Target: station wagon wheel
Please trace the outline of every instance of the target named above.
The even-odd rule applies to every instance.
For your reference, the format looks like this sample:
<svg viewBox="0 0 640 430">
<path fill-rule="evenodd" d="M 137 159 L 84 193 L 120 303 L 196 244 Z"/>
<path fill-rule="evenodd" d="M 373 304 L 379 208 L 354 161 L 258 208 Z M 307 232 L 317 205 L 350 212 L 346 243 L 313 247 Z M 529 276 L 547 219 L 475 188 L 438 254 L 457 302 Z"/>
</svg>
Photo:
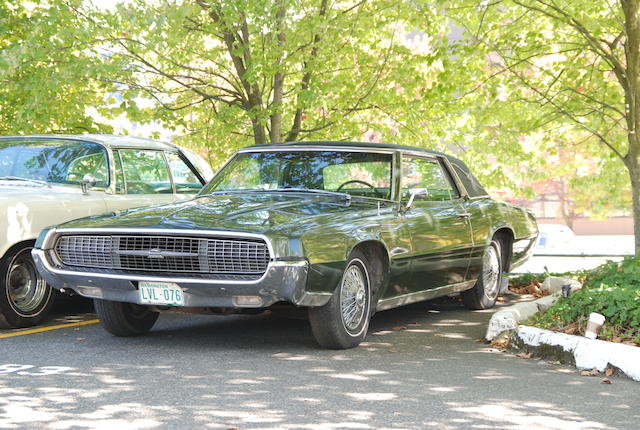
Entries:
<svg viewBox="0 0 640 430">
<path fill-rule="evenodd" d="M 45 317 L 53 302 L 54 296 L 53 291 L 39 274 L 31 255 L 32 247 L 25 245 L 7 254 L 0 262 L 0 302 L 0 327 L 7 328 L 29 327 L 38 324 Z"/>
<path fill-rule="evenodd" d="M 309 308 L 309 319 L 314 337 L 321 346 L 333 349 L 343 349 L 355 347 L 364 340 L 369 324 L 371 304 L 371 296 L 370 263 L 365 255 L 360 250 L 354 250 L 351 255 L 339 283 L 330 300 L 323 306 Z"/>
<path fill-rule="evenodd" d="M 494 306 L 500 291 L 502 276 L 502 262 L 501 245 L 499 241 L 493 239 L 488 247 L 484 251 L 482 259 L 482 270 L 478 279 L 473 288 L 462 293 L 463 304 L 470 309 L 487 309 Z"/>
</svg>

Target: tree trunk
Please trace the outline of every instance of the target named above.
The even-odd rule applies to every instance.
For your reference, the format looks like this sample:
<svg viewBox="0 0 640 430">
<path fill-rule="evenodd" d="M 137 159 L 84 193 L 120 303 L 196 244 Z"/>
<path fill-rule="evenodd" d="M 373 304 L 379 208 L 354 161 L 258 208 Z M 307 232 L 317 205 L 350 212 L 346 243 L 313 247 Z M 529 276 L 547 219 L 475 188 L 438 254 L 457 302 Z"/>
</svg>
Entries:
<svg viewBox="0 0 640 430">
<path fill-rule="evenodd" d="M 626 36 L 625 48 L 626 66 L 626 77 L 628 88 L 625 94 L 627 109 L 628 142 L 629 150 L 624 160 L 629 172 L 631 183 L 633 206 L 635 249 L 636 256 L 640 256 L 640 136 L 637 135 L 640 131 L 640 2 L 636 0 L 621 0 L 622 7 L 625 17 L 624 25 Z"/>
<path fill-rule="evenodd" d="M 254 144 L 264 144 L 268 143 L 267 138 L 266 131 L 264 125 L 260 123 L 259 119 L 252 119 L 253 132 L 254 136 Z"/>
<path fill-rule="evenodd" d="M 637 165 L 634 169 L 629 169 L 629 173 L 631 178 L 631 187 L 633 199 L 633 217 L 634 225 L 635 247 L 635 255 L 640 258 L 640 171 Z"/>
<path fill-rule="evenodd" d="M 284 88 L 284 75 L 281 71 L 277 71 L 274 76 L 273 93 L 272 106 L 273 112 L 270 119 L 270 142 L 280 142 L 282 139 L 282 108 Z M 277 27 L 277 42 L 279 47 L 283 50 L 286 41 L 286 37 L 284 20 L 286 12 L 285 4 L 283 0 L 279 0 L 276 13 Z M 277 66 L 279 69 L 283 67 L 279 59 Z"/>
</svg>

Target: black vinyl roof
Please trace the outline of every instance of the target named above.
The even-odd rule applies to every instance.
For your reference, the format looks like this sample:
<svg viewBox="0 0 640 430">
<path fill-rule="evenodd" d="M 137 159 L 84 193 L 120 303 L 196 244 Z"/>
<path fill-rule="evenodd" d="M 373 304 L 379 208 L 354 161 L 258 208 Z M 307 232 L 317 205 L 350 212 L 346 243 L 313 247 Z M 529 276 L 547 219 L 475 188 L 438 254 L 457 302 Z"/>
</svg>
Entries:
<svg viewBox="0 0 640 430">
<path fill-rule="evenodd" d="M 294 142 L 283 142 L 264 144 L 258 144 L 243 148 L 244 149 L 259 148 L 263 149 L 270 146 L 278 147 L 285 146 L 290 146 L 294 147 L 299 146 L 327 146 L 352 147 L 378 149 L 382 148 L 387 149 L 415 151 L 436 155 L 450 157 L 452 157 L 444 153 L 419 147 L 404 145 L 386 143 L 382 143 L 349 141 L 296 141 Z"/>
</svg>

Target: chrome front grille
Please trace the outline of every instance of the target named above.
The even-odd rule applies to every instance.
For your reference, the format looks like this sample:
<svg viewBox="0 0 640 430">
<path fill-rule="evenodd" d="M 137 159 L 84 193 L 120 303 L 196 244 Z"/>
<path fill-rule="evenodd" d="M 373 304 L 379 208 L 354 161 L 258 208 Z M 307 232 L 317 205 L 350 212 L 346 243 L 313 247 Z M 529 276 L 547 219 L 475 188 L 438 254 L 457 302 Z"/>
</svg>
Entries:
<svg viewBox="0 0 640 430">
<path fill-rule="evenodd" d="M 190 237 L 143 235 L 66 235 L 58 238 L 55 247 L 56 256 L 66 266 L 82 271 L 89 267 L 131 273 L 160 272 L 201 275 L 206 274 L 237 275 L 261 275 L 266 271 L 270 258 L 269 249 L 262 239 Z"/>
</svg>

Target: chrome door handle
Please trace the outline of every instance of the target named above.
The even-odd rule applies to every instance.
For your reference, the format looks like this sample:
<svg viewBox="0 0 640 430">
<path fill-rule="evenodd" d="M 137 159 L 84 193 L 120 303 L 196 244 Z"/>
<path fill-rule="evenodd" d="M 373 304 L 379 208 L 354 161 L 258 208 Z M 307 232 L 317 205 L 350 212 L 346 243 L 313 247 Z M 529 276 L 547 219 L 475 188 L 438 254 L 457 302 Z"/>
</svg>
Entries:
<svg viewBox="0 0 640 430">
<path fill-rule="evenodd" d="M 456 215 L 457 217 L 465 219 L 470 218 L 471 214 L 466 212 L 461 212 L 463 213 L 457 213 Z"/>
</svg>

